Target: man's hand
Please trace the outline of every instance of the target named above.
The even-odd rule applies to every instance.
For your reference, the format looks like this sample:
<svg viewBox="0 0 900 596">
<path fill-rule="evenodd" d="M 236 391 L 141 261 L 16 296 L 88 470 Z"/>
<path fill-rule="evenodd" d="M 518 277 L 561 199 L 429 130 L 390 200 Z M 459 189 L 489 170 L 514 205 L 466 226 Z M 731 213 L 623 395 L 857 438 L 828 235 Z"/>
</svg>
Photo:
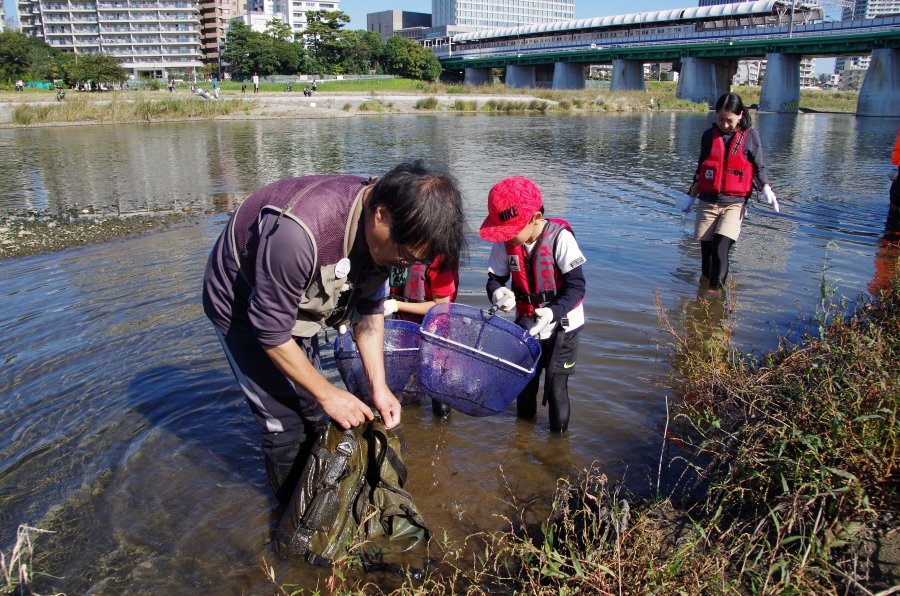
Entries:
<svg viewBox="0 0 900 596">
<path fill-rule="evenodd" d="M 346 430 L 363 424 L 367 420 L 372 420 L 374 415 L 371 409 L 364 403 L 348 392 L 332 386 L 333 391 L 329 391 L 322 395 L 317 396 L 319 403 L 332 420 Z"/>
<path fill-rule="evenodd" d="M 399 424 L 400 420 L 401 404 L 386 385 L 373 389 L 370 388 L 370 394 L 374 405 L 381 415 L 386 428 L 390 429 Z"/>
<path fill-rule="evenodd" d="M 389 299 L 384 301 L 384 316 L 388 317 L 399 311 L 398 310 L 398 304 L 396 299 Z"/>
</svg>

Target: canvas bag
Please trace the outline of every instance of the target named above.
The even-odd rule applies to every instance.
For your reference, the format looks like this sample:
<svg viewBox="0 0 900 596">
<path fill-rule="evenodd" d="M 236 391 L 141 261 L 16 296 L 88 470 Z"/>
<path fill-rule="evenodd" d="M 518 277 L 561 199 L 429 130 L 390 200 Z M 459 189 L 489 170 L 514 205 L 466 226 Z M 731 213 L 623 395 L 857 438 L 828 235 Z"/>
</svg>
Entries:
<svg viewBox="0 0 900 596">
<path fill-rule="evenodd" d="M 312 564 L 327 565 L 345 555 L 354 539 L 364 544 L 358 553 L 364 565 L 424 569 L 429 531 L 411 496 L 403 488 L 408 474 L 401 458 L 399 440 L 394 432 L 386 429 L 382 420 L 378 416 L 373 420 L 345 431 L 332 422 L 313 448 L 297 487 L 276 532 L 276 549 L 281 556 L 302 555 Z"/>
</svg>

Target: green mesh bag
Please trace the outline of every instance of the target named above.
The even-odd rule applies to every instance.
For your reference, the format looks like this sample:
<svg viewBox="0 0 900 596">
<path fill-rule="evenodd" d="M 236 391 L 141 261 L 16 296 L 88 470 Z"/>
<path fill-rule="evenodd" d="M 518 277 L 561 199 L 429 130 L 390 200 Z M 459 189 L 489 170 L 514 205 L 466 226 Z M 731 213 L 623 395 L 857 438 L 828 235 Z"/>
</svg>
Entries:
<svg viewBox="0 0 900 596">
<path fill-rule="evenodd" d="M 352 544 L 359 544 L 359 550 L 354 552 L 365 566 L 400 570 L 414 574 L 425 567 L 429 531 L 411 496 L 403 488 L 406 482 L 407 470 L 401 459 L 399 440 L 394 432 L 386 429 L 381 419 L 376 418 L 346 432 L 332 422 L 312 450 L 301 478 L 277 530 L 275 540 L 277 552 L 284 558 L 294 555 L 305 556 L 308 562 L 318 565 L 330 564 L 345 555 Z"/>
</svg>

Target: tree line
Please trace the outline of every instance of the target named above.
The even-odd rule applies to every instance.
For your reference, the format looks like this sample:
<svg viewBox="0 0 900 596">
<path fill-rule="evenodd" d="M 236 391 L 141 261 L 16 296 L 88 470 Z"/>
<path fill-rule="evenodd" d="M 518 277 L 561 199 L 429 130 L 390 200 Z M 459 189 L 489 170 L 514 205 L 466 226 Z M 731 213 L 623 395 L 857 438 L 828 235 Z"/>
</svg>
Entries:
<svg viewBox="0 0 900 596">
<path fill-rule="evenodd" d="M 129 77 L 116 58 L 107 54 L 77 54 L 62 51 L 51 46 L 38 37 L 28 36 L 16 31 L 5 31 L 0 34 L 0 81 L 7 87 L 11 86 L 16 80 L 53 82 L 61 80 L 69 87 L 89 81 L 96 83 L 122 83 Z"/>
<path fill-rule="evenodd" d="M 256 73 L 262 76 L 275 74 L 286 75 L 392 74 L 409 78 L 432 81 L 439 77 L 442 69 L 433 53 L 412 40 L 393 37 L 383 44 L 377 32 L 344 29 L 350 18 L 342 11 L 319 10 L 307 12 L 307 26 L 303 32 L 294 33 L 287 24 L 277 20 L 270 21 L 264 33 L 252 31 L 249 26 L 238 20 L 231 24 L 222 56 L 223 65 L 230 69 L 236 79 L 246 79 Z M 77 54 L 54 48 L 38 37 L 25 35 L 17 31 L 5 31 L 0 34 L 0 81 L 8 88 L 16 80 L 53 82 L 61 80 L 69 87 L 89 81 L 96 83 L 121 83 L 128 79 L 128 74 L 115 57 L 107 54 Z"/>
<path fill-rule="evenodd" d="M 247 79 L 257 72 L 260 76 L 305 74 L 309 75 L 376 74 L 392 74 L 415 79 L 434 81 L 441 75 L 441 67 L 433 53 L 412 40 L 393 37 L 383 44 L 379 33 L 362 30 L 350 30 L 343 28 L 351 19 L 342 11 L 317 10 L 306 12 L 307 24 L 302 32 L 293 32 L 287 24 L 277 20 L 268 21 L 265 33 L 253 31 L 242 21 L 233 21 L 228 31 L 222 58 L 236 79 Z"/>
</svg>

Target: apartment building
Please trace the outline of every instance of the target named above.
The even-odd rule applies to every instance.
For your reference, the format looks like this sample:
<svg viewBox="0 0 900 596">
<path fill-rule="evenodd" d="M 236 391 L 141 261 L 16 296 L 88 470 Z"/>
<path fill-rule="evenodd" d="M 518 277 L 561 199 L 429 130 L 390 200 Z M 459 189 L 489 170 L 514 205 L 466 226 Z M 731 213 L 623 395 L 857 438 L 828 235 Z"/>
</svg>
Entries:
<svg viewBox="0 0 900 596">
<path fill-rule="evenodd" d="M 306 26 L 306 12 L 317 10 L 340 11 L 339 0 L 325 2 L 298 0 L 247 0 L 247 13 L 238 17 L 255 31 L 264 32 L 266 28 L 266 23 L 274 19 L 287 23 L 295 34 L 302 33 Z"/>
<path fill-rule="evenodd" d="M 23 33 L 41 38 L 53 47 L 78 54 L 106 53 L 117 57 L 131 77 L 152 76 L 162 78 L 190 74 L 201 66 L 199 6 L 196 0 L 17 0 L 18 19 Z"/>
<path fill-rule="evenodd" d="M 247 0 L 200 0 L 199 4 L 200 18 L 200 38 L 202 57 L 203 62 L 209 64 L 218 64 L 221 51 L 224 49 L 227 29 L 232 18 L 246 14 Z"/>
<path fill-rule="evenodd" d="M 900 0 L 857 0 L 852 6 L 845 6 L 842 11 L 842 20 L 867 19 L 875 18 L 880 16 L 900 14 Z M 841 74 L 845 69 L 866 70 L 869 66 L 872 56 L 836 57 L 834 70 L 834 74 Z M 851 77 L 855 83 L 858 77 L 855 72 Z"/>
</svg>

